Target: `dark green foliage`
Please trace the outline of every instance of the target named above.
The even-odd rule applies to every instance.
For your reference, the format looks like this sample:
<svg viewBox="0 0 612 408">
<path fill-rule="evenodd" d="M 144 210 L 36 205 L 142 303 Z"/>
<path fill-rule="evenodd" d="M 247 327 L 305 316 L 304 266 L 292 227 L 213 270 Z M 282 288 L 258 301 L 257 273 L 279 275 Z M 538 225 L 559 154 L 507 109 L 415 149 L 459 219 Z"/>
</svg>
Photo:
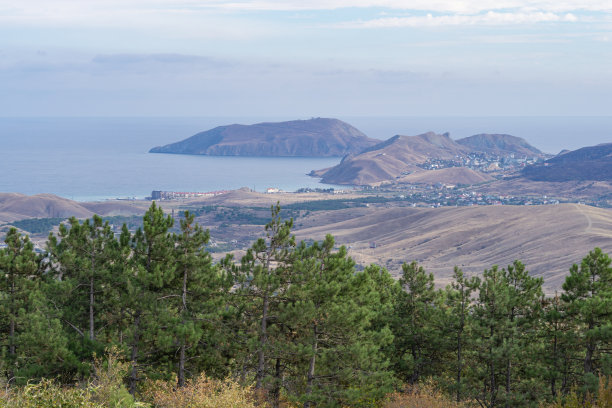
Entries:
<svg viewBox="0 0 612 408">
<path fill-rule="evenodd" d="M 342 200 L 335 200 L 319 200 L 296 203 L 286 205 L 283 207 L 283 211 L 324 211 L 337 210 L 341 209 L 350 208 L 346 201 Z"/>
<path fill-rule="evenodd" d="M 447 286 L 445 295 L 446 311 L 446 323 L 443 331 L 449 342 L 446 346 L 452 353 L 456 357 L 453 372 L 455 381 L 453 385 L 449 387 L 455 394 L 457 402 L 461 401 L 464 395 L 465 382 L 466 350 L 472 350 L 473 339 L 471 315 L 472 296 L 474 292 L 478 290 L 481 280 L 477 277 L 467 278 L 461 269 L 455 266 L 452 285 Z"/>
<path fill-rule="evenodd" d="M 264 387 L 264 382 L 269 381 L 268 377 L 275 346 L 274 338 L 270 336 L 270 330 L 279 330 L 272 327 L 271 317 L 283 300 L 283 296 L 288 287 L 295 246 L 295 239 L 291 234 L 292 220 L 282 221 L 280 214 L 280 206 L 272 207 L 272 219 L 265 227 L 266 237 L 257 240 L 242 259 L 240 267 L 236 269 L 236 281 L 239 286 L 236 294 L 249 302 L 242 305 L 244 320 L 247 325 L 244 329 L 247 333 L 252 333 L 248 343 L 249 354 L 256 356 L 256 362 L 250 363 L 245 359 L 242 364 L 245 371 L 252 363 L 255 371 L 256 388 L 260 389 Z"/>
<path fill-rule="evenodd" d="M 427 274 L 423 268 L 414 261 L 411 263 L 402 265 L 402 275 L 399 282 L 403 290 L 396 299 L 394 314 L 393 331 L 395 339 L 394 347 L 395 351 L 394 366 L 396 373 L 402 380 L 412 384 L 417 383 L 422 376 L 432 375 L 439 357 L 438 353 L 441 349 L 438 344 L 442 337 L 440 332 L 441 308 L 435 304 L 440 299 L 434 288 L 434 281 L 433 274 Z"/>
<path fill-rule="evenodd" d="M 612 371 L 611 347 L 612 343 L 612 272 L 611 261 L 608 255 L 602 252 L 600 248 L 595 248 L 582 261 L 580 267 L 575 264 L 570 268 L 570 273 L 563 286 L 564 291 L 563 300 L 568 303 L 567 311 L 579 329 L 578 343 L 584 351 L 582 360 L 583 364 L 583 380 L 586 387 L 593 392 L 597 388 L 598 375 L 610 375 Z"/>
<path fill-rule="evenodd" d="M 241 208 L 229 208 L 220 210 L 215 214 L 214 219 L 216 221 L 225 221 L 233 224 L 242 225 L 266 225 L 269 221 L 268 217 L 259 216 L 258 214 L 251 211 L 246 211 Z"/>
<path fill-rule="evenodd" d="M 496 266 L 484 272 L 478 299 L 474 309 L 475 353 L 479 369 L 473 371 L 471 380 L 475 383 L 474 397 L 487 407 L 504 406 L 537 406 L 537 400 L 541 395 L 541 390 L 531 381 L 537 373 L 538 353 L 534 350 L 539 313 L 539 300 L 542 295 L 541 290 L 542 280 L 530 277 L 522 263 L 515 261 L 511 266 L 500 269 Z"/>
<path fill-rule="evenodd" d="M 195 222 L 195 213 L 180 212 L 178 226 L 154 202 L 133 234 L 126 223 L 117 237 L 109 222 L 97 216 L 83 222 L 73 218 L 48 240 L 48 255 L 37 255 L 30 240 L 11 228 L 0 253 L 0 369 L 11 386 L 51 376 L 63 384 L 84 380 L 89 374 L 101 379 L 99 356 L 109 346 L 126 361 L 125 389 L 121 385 L 123 374 L 114 375 L 112 388 L 122 400 L 133 401 L 125 392 L 137 393 L 142 379 L 160 380 L 187 387 L 203 373 L 216 378 L 234 377 L 246 385 L 253 385 L 275 408 L 287 401 L 307 407 L 376 407 L 399 381 L 411 385 L 433 381 L 456 401 L 475 401 L 481 407 L 533 407 L 553 401 L 575 405 L 597 400 L 593 393 L 601 392 L 601 379 L 612 373 L 612 261 L 598 247 L 571 269 L 560 295 L 547 299 L 542 293 L 542 280 L 532 277 L 519 260 L 504 268 L 494 266 L 476 277 L 467 277 L 456 267 L 452 282 L 443 290 L 435 289 L 433 276 L 415 262 L 403 265 L 400 281 L 395 281 L 384 268 L 372 264 L 359 271 L 344 247 L 337 248 L 330 234 L 322 241 L 296 242 L 291 230 L 294 222 L 282 215 L 363 205 L 364 200 L 327 200 L 290 206 L 283 212 L 278 205 L 272 207 L 272 219 L 267 221 L 263 234 L 236 264 L 230 254 L 215 264 L 206 249 L 210 234 Z M 223 207 L 203 208 L 202 213 L 220 213 L 241 222 L 262 222 L 262 209 L 252 208 L 242 213 Z M 49 382 L 29 389 L 46 395 Z"/>
<path fill-rule="evenodd" d="M 173 258 L 174 240 L 169 231 L 174 223 L 173 218 L 164 214 L 154 201 L 143 217 L 143 226 L 131 238 L 131 249 L 126 267 L 126 291 L 124 295 L 124 311 L 129 322 L 126 332 L 131 367 L 129 377 L 129 391 L 134 394 L 139 381 L 141 372 L 159 376 L 168 376 L 172 371 L 172 360 L 168 353 L 159 352 L 159 348 L 164 349 L 167 343 L 167 331 L 163 325 L 168 317 L 167 310 L 161 300 L 164 295 L 164 290 L 174 277 L 176 265 Z M 129 241 L 129 232 L 125 228 L 121 240 L 125 243 Z"/>
<path fill-rule="evenodd" d="M 387 326 L 374 327 L 374 323 L 380 323 L 384 312 L 390 310 L 391 299 L 388 293 L 393 284 L 383 276 L 376 276 L 373 271 L 354 273 L 353 261 L 348 258 L 344 246 L 337 252 L 333 252 L 334 240 L 329 234 L 324 241 L 308 247 L 303 244 L 299 246 L 292 276 L 292 284 L 286 294 L 288 301 L 280 311 L 280 318 L 291 332 L 283 347 L 283 353 L 293 357 L 296 370 L 288 381 L 287 388 L 305 407 L 314 406 L 328 407 L 339 406 L 371 406 L 371 402 L 381 398 L 390 391 L 391 379 L 387 369 L 388 363 L 380 349 L 391 343 L 392 335 Z"/>
<path fill-rule="evenodd" d="M 181 234 L 174 237 L 175 241 L 173 258 L 175 263 L 174 276 L 167 286 L 164 301 L 169 312 L 166 325 L 169 329 L 171 343 L 169 345 L 177 364 L 178 386 L 185 386 L 188 373 L 223 371 L 218 362 L 225 363 L 219 354 L 221 351 L 217 345 L 223 341 L 222 333 L 218 328 L 223 310 L 223 294 L 231 285 L 218 268 L 213 267 L 211 257 L 204 249 L 209 240 L 209 233 L 193 221 L 195 216 L 185 211 L 184 218 L 180 220 Z"/>
<path fill-rule="evenodd" d="M 32 233 L 32 234 L 47 233 L 56 226 L 58 226 L 66 218 L 36 218 L 32 219 L 25 219 L 17 221 L 12 222 L 11 225 L 22 230 Z"/>
<path fill-rule="evenodd" d="M 2 343 L 2 365 L 9 383 L 25 383 L 29 380 L 49 376 L 63 375 L 65 370 L 75 369 L 78 363 L 67 347 L 67 341 L 59 321 L 55 316 L 44 293 L 45 288 L 41 266 L 41 260 L 34 252 L 32 243 L 27 236 L 22 236 L 12 227 L 5 240 L 7 247 L 0 251 L 0 310 L 2 326 L 0 336 Z"/>
<path fill-rule="evenodd" d="M 93 345 L 99 336 L 104 336 L 103 327 L 108 327 L 108 312 L 112 307 L 111 303 L 115 281 L 112 271 L 119 247 L 108 222 L 104 222 L 100 216 L 95 216 L 90 220 L 86 220 L 82 223 L 73 217 L 69 221 L 69 227 L 61 224 L 58 237 L 50 237 L 48 247 L 49 251 L 52 255 L 54 270 L 58 280 L 63 283 L 56 294 L 55 301 L 64 312 L 62 320 L 78 333 L 84 339 L 88 339 Z"/>
</svg>

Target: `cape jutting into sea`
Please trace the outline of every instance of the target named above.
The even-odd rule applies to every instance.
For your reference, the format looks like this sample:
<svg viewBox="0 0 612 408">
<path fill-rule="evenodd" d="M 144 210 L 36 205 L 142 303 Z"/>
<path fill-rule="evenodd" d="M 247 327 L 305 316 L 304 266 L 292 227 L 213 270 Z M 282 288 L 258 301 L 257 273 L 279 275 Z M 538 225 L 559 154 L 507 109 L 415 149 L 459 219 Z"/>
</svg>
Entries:
<svg viewBox="0 0 612 408">
<path fill-rule="evenodd" d="M 120 198 L 145 198 L 154 190 L 206 192 L 247 187 L 260 191 L 272 186 L 289 192 L 303 187 L 318 188 L 330 187 L 307 175 L 311 170 L 330 167 L 338 163 L 341 158 L 301 158 L 223 157 L 197 156 L 147 153 L 150 148 L 182 140 L 198 132 L 233 123 L 250 124 L 266 121 L 279 121 L 308 118 L 264 117 L 141 118 L 0 118 L 0 143 L 2 154 L 0 162 L 0 192 L 14 192 L 27 194 L 50 193 L 71 199 L 85 201 Z M 555 154 L 564 149 L 572 149 L 604 142 L 612 142 L 612 117 L 337 117 L 356 127 L 371 137 L 383 140 L 398 134 L 414 135 L 430 131 L 441 133 L 448 131 L 454 139 L 481 133 L 504 133 L 522 137 L 545 152 Z"/>
</svg>

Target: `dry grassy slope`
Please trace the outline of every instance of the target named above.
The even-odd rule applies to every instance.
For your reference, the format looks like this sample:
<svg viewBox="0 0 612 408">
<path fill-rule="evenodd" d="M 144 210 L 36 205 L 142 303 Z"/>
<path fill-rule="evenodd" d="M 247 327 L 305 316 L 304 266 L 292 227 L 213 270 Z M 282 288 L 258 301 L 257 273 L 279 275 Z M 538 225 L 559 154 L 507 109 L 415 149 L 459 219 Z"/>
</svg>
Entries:
<svg viewBox="0 0 612 408">
<path fill-rule="evenodd" d="M 589 199 L 600 196 L 607 197 L 612 190 L 612 182 L 600 181 L 574 181 L 556 182 L 534 181 L 519 177 L 507 180 L 497 180 L 475 188 L 474 190 L 489 194 L 514 195 L 540 195 L 544 194 L 553 197 L 571 197 Z"/>
<path fill-rule="evenodd" d="M 317 219 L 305 220 L 304 227 L 296 232 L 298 238 L 322 239 L 327 232 L 333 234 L 339 244 L 351 246 L 350 253 L 358 263 L 367 264 L 374 262 L 387 266 L 392 273 L 399 275 L 401 262 L 417 260 L 436 276 L 438 284 L 448 284 L 454 265 L 460 265 L 467 273 L 479 273 L 495 264 L 504 266 L 517 259 L 525 263 L 533 275 L 544 277 L 548 294 L 560 288 L 571 264 L 579 261 L 597 245 L 607 252 L 612 251 L 612 211 L 574 204 L 565 205 L 524 207 L 520 206 L 498 206 L 426 209 L 414 208 L 375 208 L 337 211 L 317 215 Z M 377 248 L 370 248 L 370 242 L 376 242 Z"/>
<path fill-rule="evenodd" d="M 116 201 L 111 201 L 95 203 L 81 203 L 49 194 L 40 194 L 31 196 L 15 193 L 0 193 L 0 223 L 5 223 L 28 218 L 34 218 L 69 217 L 74 216 L 78 218 L 86 218 L 90 217 L 95 213 L 102 215 L 118 215 L 141 214 L 145 212 L 148 204 L 144 203 L 142 204 L 130 202 Z"/>
<path fill-rule="evenodd" d="M 0 224 L 28 218 L 72 217 L 88 218 L 95 214 L 106 216 L 125 215 L 143 215 L 152 203 L 148 201 L 125 201 L 113 200 L 97 202 L 78 202 L 48 194 L 42 194 L 30 196 L 16 193 L 0 193 Z M 186 200 L 162 201 L 158 203 L 165 211 L 178 210 L 187 207 L 194 207 L 210 205 L 270 207 L 278 202 L 282 205 L 313 200 L 344 199 L 356 198 L 357 194 L 349 194 L 333 195 L 322 193 L 288 193 L 268 194 L 253 192 L 246 188 L 219 195 L 219 196 Z"/>
<path fill-rule="evenodd" d="M 471 185 L 493 180 L 492 176 L 464 167 L 453 167 L 444 169 L 416 172 L 398 179 L 397 182 L 402 183 L 416 183 L 433 184 L 437 183 L 454 184 L 467 184 Z"/>
<path fill-rule="evenodd" d="M 246 206 L 269 207 L 279 202 L 281 206 L 298 202 L 318 200 L 343 199 L 348 199 L 358 197 L 363 195 L 354 194 L 350 193 L 346 194 L 338 194 L 334 195 L 325 193 L 292 193 L 288 192 L 269 194 L 251 191 L 247 188 L 241 188 L 218 196 L 192 199 L 188 200 L 171 202 L 159 202 L 163 208 L 174 206 L 203 206 L 212 205 L 235 206 Z"/>
<path fill-rule="evenodd" d="M 384 181 L 393 180 L 405 172 L 422 171 L 416 165 L 425 162 L 428 158 L 447 159 L 453 159 L 455 156 L 465 154 L 470 151 L 467 147 L 455 143 L 447 134 L 441 135 L 431 132 L 415 136 L 395 136 L 386 141 L 371 148 L 356 156 L 345 159 L 339 164 L 324 172 L 318 171 L 313 174 L 322 176 L 322 182 L 341 184 L 357 184 L 361 185 L 378 183 Z"/>
<path fill-rule="evenodd" d="M 523 138 L 505 134 L 479 134 L 460 139 L 456 141 L 457 143 L 468 147 L 475 151 L 480 151 L 495 154 L 505 155 L 512 154 L 516 154 L 520 156 L 542 156 L 542 152 L 538 149 L 532 146 Z"/>
</svg>

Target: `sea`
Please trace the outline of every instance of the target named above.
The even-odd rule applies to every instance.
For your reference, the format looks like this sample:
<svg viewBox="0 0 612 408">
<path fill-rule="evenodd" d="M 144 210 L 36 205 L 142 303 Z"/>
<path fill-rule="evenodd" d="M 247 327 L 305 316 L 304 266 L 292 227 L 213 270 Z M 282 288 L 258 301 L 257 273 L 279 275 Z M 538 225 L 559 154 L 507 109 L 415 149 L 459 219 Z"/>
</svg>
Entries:
<svg viewBox="0 0 612 408">
<path fill-rule="evenodd" d="M 307 175 L 312 170 L 330 167 L 340 162 L 341 158 L 317 158 L 219 157 L 147 153 L 150 148 L 182 140 L 196 133 L 216 127 L 235 123 L 250 124 L 267 121 L 278 121 L 310 118 L 266 117 L 23 117 L 13 118 L 0 118 L 0 192 L 13 192 L 27 194 L 49 193 L 78 201 L 92 201 L 131 198 L 142 199 L 151 195 L 152 190 L 195 192 L 204 192 L 235 189 L 245 187 L 262 192 L 271 187 L 292 192 L 300 188 L 335 188 L 346 189 L 351 187 L 321 184 L 319 179 Z M 612 142 L 612 117 L 509 117 L 339 117 L 373 138 L 384 140 L 397 134 L 414 135 L 430 131 L 438 133 L 448 132 L 455 139 L 481 133 L 504 133 L 522 137 L 544 152 L 554 154 L 563 149 L 571 150 L 590 145 Z"/>
</svg>

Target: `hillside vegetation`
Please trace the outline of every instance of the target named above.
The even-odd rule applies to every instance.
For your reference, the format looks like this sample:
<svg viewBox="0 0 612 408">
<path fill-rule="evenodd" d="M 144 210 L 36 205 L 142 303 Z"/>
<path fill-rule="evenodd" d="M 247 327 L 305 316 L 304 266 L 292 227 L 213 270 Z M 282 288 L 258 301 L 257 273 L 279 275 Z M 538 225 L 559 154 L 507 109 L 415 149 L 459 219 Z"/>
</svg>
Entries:
<svg viewBox="0 0 612 408">
<path fill-rule="evenodd" d="M 489 266 L 481 273 L 469 276 L 455 266 L 448 286 L 436 288 L 433 275 L 414 260 L 407 259 L 398 282 L 383 267 L 373 264 L 358 272 L 345 247 L 337 248 L 332 235 L 314 243 L 297 242 L 292 233 L 292 220 L 283 220 L 276 205 L 262 235 L 239 260 L 229 255 L 215 264 L 205 249 L 210 237 L 189 212 L 180 215 L 178 232 L 171 232 L 176 221 L 154 203 L 143 217 L 142 227 L 132 234 L 125 226 L 118 237 L 99 216 L 83 221 L 72 218 L 48 239 L 48 254 L 37 256 L 29 239 L 11 228 L 0 251 L 1 364 L 5 385 L 0 406 L 183 407 L 397 407 L 535 407 L 547 405 L 574 407 L 577 401 L 588 407 L 611 400 L 608 376 L 612 371 L 612 260 L 598 247 L 570 266 L 559 294 L 544 296 L 542 278 L 532 276 L 521 261 Z"/>
</svg>

